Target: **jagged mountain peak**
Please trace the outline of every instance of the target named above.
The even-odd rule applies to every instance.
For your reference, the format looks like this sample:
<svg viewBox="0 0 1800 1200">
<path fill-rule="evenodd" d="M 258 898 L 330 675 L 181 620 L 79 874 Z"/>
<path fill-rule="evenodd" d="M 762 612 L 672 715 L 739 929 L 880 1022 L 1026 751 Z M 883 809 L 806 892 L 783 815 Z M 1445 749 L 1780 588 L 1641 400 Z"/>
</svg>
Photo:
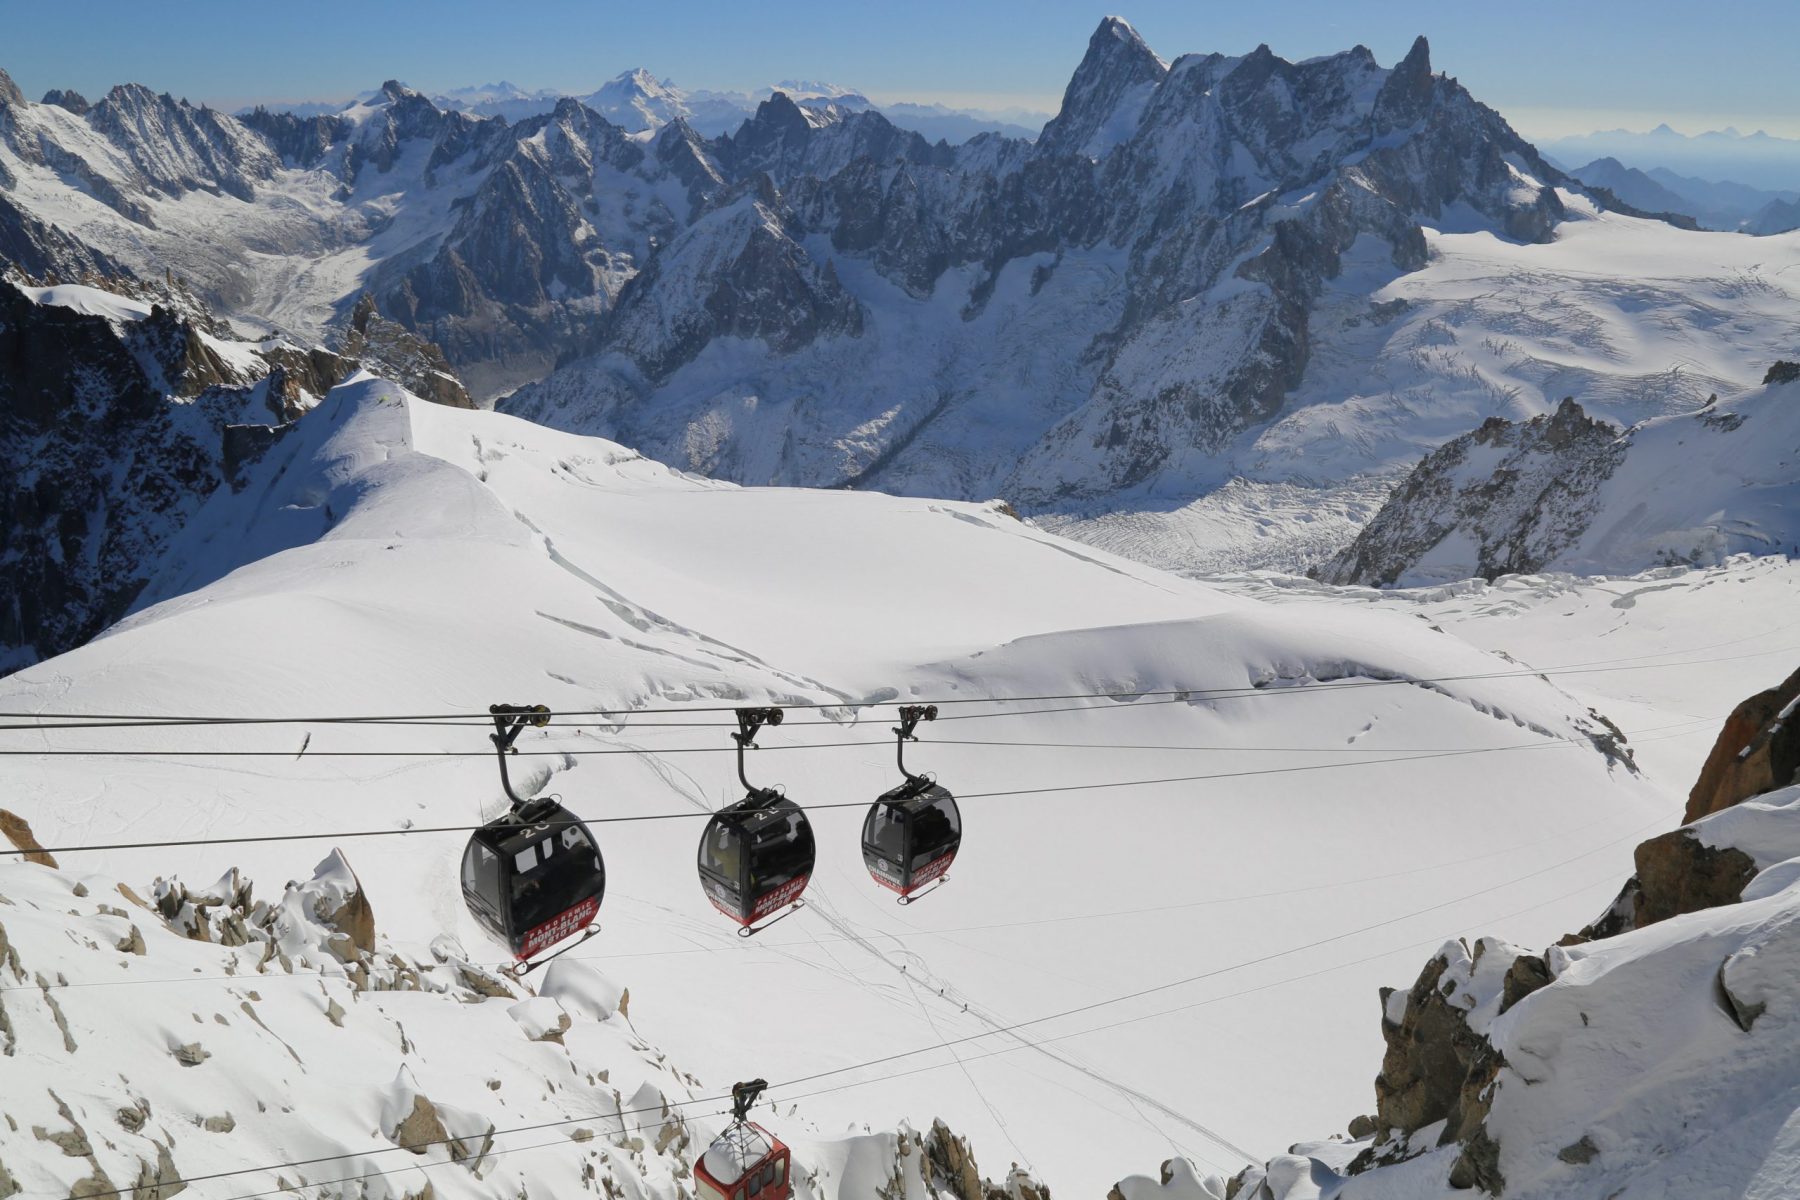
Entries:
<svg viewBox="0 0 1800 1200">
<path fill-rule="evenodd" d="M 1039 143 L 1047 152 L 1099 157 L 1133 133 L 1153 90 L 1168 75 L 1168 66 L 1127 22 L 1114 16 L 1103 19 L 1089 40 L 1087 50 L 1067 86 L 1059 113 L 1046 126 Z"/>
<path fill-rule="evenodd" d="M 1431 75 L 1430 46 L 1427 35 L 1421 34 L 1416 36 L 1413 43 L 1404 59 L 1395 67 L 1398 72 Z"/>
<path fill-rule="evenodd" d="M 61 89 L 53 88 L 46 92 L 40 103 L 63 108 L 79 116 L 85 115 L 90 111 L 91 105 L 81 93 L 72 89 Z"/>
<path fill-rule="evenodd" d="M 752 119 L 754 121 L 793 126 L 798 125 L 809 125 L 804 111 L 786 91 L 776 90 L 766 99 L 760 102 Z"/>
<path fill-rule="evenodd" d="M 814 122 L 806 111 L 785 92 L 776 91 L 758 105 L 756 110 L 728 140 L 739 150 L 787 143 L 796 139 L 802 139 L 814 128 Z"/>
<path fill-rule="evenodd" d="M 1109 40 L 1148 52 L 1150 47 L 1130 22 L 1121 16 L 1109 14 L 1102 19 L 1090 39 L 1089 48 L 1090 54 L 1098 46 Z"/>
<path fill-rule="evenodd" d="M 383 82 L 378 92 L 378 97 L 390 104 L 398 104 L 411 100 L 430 102 L 423 94 L 395 79 L 390 79 Z"/>
<path fill-rule="evenodd" d="M 646 91 L 665 91 L 668 86 L 667 81 L 660 81 L 647 69 L 640 66 L 620 73 L 609 82 L 613 84 L 629 84 Z"/>
<path fill-rule="evenodd" d="M 1376 102 L 1377 129 L 1382 131 L 1411 123 L 1421 118 L 1430 105 L 1434 90 L 1434 78 L 1430 60 L 1429 42 L 1424 35 L 1419 35 L 1404 58 L 1394 67 Z"/>
<path fill-rule="evenodd" d="M 4 70 L 0 68 L 0 107 L 26 103 L 23 94 L 11 78 Z"/>
<path fill-rule="evenodd" d="M 145 84 L 131 82 L 113 85 L 96 107 L 103 105 L 130 110 L 138 110 L 162 104 L 176 106 L 174 99 L 167 93 L 158 94 Z"/>
</svg>

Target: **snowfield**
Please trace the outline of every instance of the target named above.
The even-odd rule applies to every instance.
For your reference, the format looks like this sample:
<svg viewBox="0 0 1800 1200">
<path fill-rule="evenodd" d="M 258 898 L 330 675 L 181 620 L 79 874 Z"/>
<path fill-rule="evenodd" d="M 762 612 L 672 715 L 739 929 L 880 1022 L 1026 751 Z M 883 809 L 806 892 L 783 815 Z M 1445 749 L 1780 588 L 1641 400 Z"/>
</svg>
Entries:
<svg viewBox="0 0 1800 1200">
<path fill-rule="evenodd" d="M 1373 996 L 1446 938 L 1473 930 L 1536 946 L 1586 921 L 1616 893 L 1636 840 L 1674 825 L 1683 781 L 1636 774 L 1615 755 L 1595 707 L 1630 732 L 1669 725 L 1649 703 L 1617 715 L 1562 677 L 1538 678 L 1411 613 L 1270 602 L 1262 582 L 1220 589 L 1038 533 L 993 507 L 857 493 L 741 488 L 681 475 L 613 445 L 494 414 L 430 406 L 365 376 L 341 387 L 187 526 L 135 614 L 93 643 L 0 683 L 4 711 L 282 716 L 478 712 L 498 699 L 570 710 L 677 710 L 559 721 L 525 737 L 515 777 L 566 802 L 595 824 L 610 866 L 602 935 L 570 956 L 630 990 L 632 1029 L 715 1094 L 734 1079 L 767 1076 L 779 1126 L 815 1164 L 838 1160 L 806 1139 L 944 1120 L 969 1139 L 991 1178 L 1015 1161 L 1055 1188 L 1092 1193 L 1175 1154 L 1222 1175 L 1365 1110 L 1380 1043 Z M 64 867 L 147 890 L 158 876 L 199 888 L 232 867 L 261 882 L 304 878 L 333 844 L 361 879 L 385 942 L 409 961 L 503 958 L 465 911 L 456 885 L 462 833 L 355 836 L 472 823 L 501 809 L 480 723 L 12 731 L 11 750 L 257 751 L 262 757 L 15 756 L 9 800 L 47 846 L 331 833 L 320 840 L 65 853 Z M 747 771 L 818 810 L 819 864 L 802 912 L 746 942 L 707 905 L 692 872 L 702 815 L 738 794 L 722 705 L 814 704 L 763 735 Z M 965 846 L 941 894 L 901 909 L 867 879 L 856 846 L 862 803 L 893 784 L 893 704 L 952 700 L 907 757 L 964 796 Z M 20 1060 L 39 1090 L 113 1069 L 32 1038 Z M 275 1124 L 241 1125 L 231 1152 L 246 1163 L 300 1156 Z M 178 1026 L 196 1003 L 184 981 L 130 996 Z M 115 976 L 102 954 L 58 964 L 72 983 Z M 983 704 L 986 697 L 1104 692 L 1120 699 Z M 388 1088 L 393 1063 L 373 1060 L 353 1088 Z M 580 1092 L 546 1097 L 547 1112 L 582 1113 Z M 343 1151 L 392 1143 L 338 1130 Z M 570 1173 L 582 1151 L 538 1151 Z M 506 1080 L 534 1079 L 532 1059 L 516 1058 Z M 1693 632 L 1671 623 L 1662 650 Z"/>
</svg>

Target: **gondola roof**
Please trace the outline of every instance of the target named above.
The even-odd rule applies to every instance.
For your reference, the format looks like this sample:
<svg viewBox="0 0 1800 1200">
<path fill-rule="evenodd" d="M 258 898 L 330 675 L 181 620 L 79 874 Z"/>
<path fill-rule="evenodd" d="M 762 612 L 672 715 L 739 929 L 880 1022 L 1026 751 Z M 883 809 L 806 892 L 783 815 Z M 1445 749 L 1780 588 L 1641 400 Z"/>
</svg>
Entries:
<svg viewBox="0 0 1800 1200">
<path fill-rule="evenodd" d="M 714 1140 L 703 1157 L 703 1164 L 708 1175 L 719 1183 L 727 1186 L 733 1184 L 775 1150 L 774 1140 L 758 1125 L 747 1122 L 730 1127 Z"/>
</svg>

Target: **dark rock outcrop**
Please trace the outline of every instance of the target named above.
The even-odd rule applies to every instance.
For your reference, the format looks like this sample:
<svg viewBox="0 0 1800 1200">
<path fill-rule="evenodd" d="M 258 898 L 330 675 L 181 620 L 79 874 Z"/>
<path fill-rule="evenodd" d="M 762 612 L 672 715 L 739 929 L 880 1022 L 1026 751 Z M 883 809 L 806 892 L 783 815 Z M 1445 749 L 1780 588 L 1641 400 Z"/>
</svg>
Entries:
<svg viewBox="0 0 1800 1200">
<path fill-rule="evenodd" d="M 1690 912 L 1737 902 L 1757 870 L 1753 858 L 1735 847 L 1709 847 L 1683 828 L 1640 843 L 1634 854 L 1637 888 L 1633 901 L 1632 928 L 1640 928 Z"/>
<path fill-rule="evenodd" d="M 1326 582 L 1383 586 L 1393 584 L 1448 538 L 1459 538 L 1473 547 L 1474 562 L 1453 564 L 1490 580 L 1503 574 L 1535 572 L 1581 537 L 1592 514 L 1584 502 L 1611 476 L 1627 450 L 1614 426 L 1588 416 L 1573 399 L 1564 399 L 1554 412 L 1519 424 L 1492 416 L 1473 432 L 1451 440 L 1428 455 L 1406 478 L 1349 547 L 1313 573 Z"/>
<path fill-rule="evenodd" d="M 0 274 L 9 267 L 30 277 L 45 279 L 77 279 L 95 277 L 121 278 L 130 274 L 116 261 L 56 227 L 40 220 L 21 209 L 6 195 L 0 193 Z M 0 185 L 4 185 L 3 168 L 0 168 Z"/>
<path fill-rule="evenodd" d="M 1795 782 L 1800 766 L 1800 711 L 1794 707 L 1800 699 L 1800 670 L 1780 684 L 1743 700 L 1730 714 L 1689 795 L 1683 819 L 1687 823 L 1736 804 L 1749 797 Z"/>
<path fill-rule="evenodd" d="M 91 106 L 84 96 L 75 90 L 51 89 L 43 96 L 41 103 L 60 107 L 78 116 L 84 116 L 90 111 Z"/>
<path fill-rule="evenodd" d="M 0 279 L 0 480 L 0 521 L 10 532 L 0 551 L 0 674 L 74 648 L 123 615 L 157 566 L 158 554 L 215 487 L 279 435 L 273 427 L 297 419 L 357 366 L 338 354 L 275 343 L 231 343 L 230 331 L 174 279 L 152 285 L 134 279 L 95 279 L 110 291 L 65 304 L 16 280 Z M 401 329 L 360 344 L 377 368 L 401 374 L 416 366 L 416 386 L 448 403 L 470 404 L 433 349 Z"/>
<path fill-rule="evenodd" d="M 474 401 L 452 371 L 440 348 L 403 326 L 380 316 L 372 295 L 365 293 L 355 306 L 342 348 L 344 357 L 372 373 L 395 382 L 421 398 L 450 407 L 474 409 Z"/>
<path fill-rule="evenodd" d="M 27 820 L 21 816 L 0 807 L 0 834 L 16 849 L 24 852 L 22 856 L 24 861 L 55 868 L 58 864 L 53 856 L 48 853 L 36 839 Z"/>
</svg>

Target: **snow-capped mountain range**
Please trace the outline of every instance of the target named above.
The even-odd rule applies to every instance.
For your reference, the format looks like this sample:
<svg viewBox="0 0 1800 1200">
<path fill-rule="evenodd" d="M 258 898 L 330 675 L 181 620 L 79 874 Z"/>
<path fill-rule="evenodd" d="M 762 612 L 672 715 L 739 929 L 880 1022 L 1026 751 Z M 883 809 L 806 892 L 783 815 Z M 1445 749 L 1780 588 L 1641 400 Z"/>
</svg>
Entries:
<svg viewBox="0 0 1800 1200">
<path fill-rule="evenodd" d="M 508 81 L 462 87 L 429 94 L 434 104 L 442 108 L 517 121 L 552 112 L 561 99 L 571 96 L 628 132 L 644 132 L 679 119 L 709 138 L 734 131 L 777 91 L 802 105 L 815 108 L 835 106 L 851 112 L 877 109 L 898 127 L 955 144 L 985 132 L 1032 140 L 1050 116 L 1017 109 L 996 112 L 908 102 L 875 103 L 853 88 L 815 80 L 784 80 L 770 86 L 747 91 L 683 88 L 640 67 L 614 77 L 591 92 L 583 93 L 544 88 L 528 90 Z M 304 117 L 338 112 L 347 106 L 307 102 L 267 106 Z M 354 98 L 358 103 L 374 98 L 372 91 Z"/>
<path fill-rule="evenodd" d="M 715 137 L 734 131 L 778 91 L 804 107 L 816 108 L 836 107 L 846 111 L 878 111 L 900 128 L 919 133 L 929 140 L 958 144 L 985 132 L 1023 139 L 1034 139 L 1049 115 L 1015 111 L 999 113 L 907 102 L 876 103 L 852 88 L 815 80 L 788 80 L 750 91 L 687 89 L 640 68 L 623 73 L 589 93 L 564 93 L 549 89 L 525 90 L 506 81 L 431 94 L 438 106 L 517 121 L 553 111 L 557 102 L 568 94 L 629 132 L 646 132 L 678 119 L 705 136 Z"/>
<path fill-rule="evenodd" d="M 234 320 L 317 342 L 369 291 L 384 313 L 436 342 L 476 395 L 538 420 L 621 439 L 675 465 L 741 481 L 856 486 L 1011 502 L 1071 533 L 1179 566 L 1308 565 L 1343 547 L 1395 479 L 1428 450 L 1495 415 L 1528 420 L 1568 396 L 1622 424 L 1748 389 L 1800 336 L 1785 237 L 1739 248 L 1650 219 L 1562 174 L 1431 61 L 1423 39 L 1391 69 L 1362 49 L 1293 64 L 1268 51 L 1162 59 L 1121 19 L 1098 27 L 1055 117 L 1033 143 L 986 133 L 954 147 L 902 129 L 855 97 L 807 83 L 773 93 L 730 133 L 709 138 L 676 109 L 691 102 L 641 71 L 517 121 L 462 110 L 520 99 L 499 84 L 439 103 L 393 82 L 338 113 L 306 117 L 263 111 L 235 118 L 127 85 L 94 102 L 62 92 L 36 104 L 0 88 L 0 242 L 32 272 L 175 271 Z M 1252 544 L 1220 530 L 1243 514 L 1264 531 Z M 1644 257 L 1675 266 L 1668 280 L 1635 272 Z"/>
<path fill-rule="evenodd" d="M 1638 169 L 1664 168 L 1681 174 L 1709 179 L 1732 179 L 1757 188 L 1776 190 L 1800 188 L 1800 139 L 1779 136 L 1760 130 L 1747 134 L 1731 127 L 1685 135 L 1664 123 L 1646 132 L 1616 129 L 1555 138 L 1540 143 L 1541 149 L 1566 163 L 1579 163 L 1602 157 L 1614 157 Z"/>
<path fill-rule="evenodd" d="M 1620 427 L 1744 393 L 1800 339 L 1800 241 L 1684 231 L 1560 173 L 1453 79 L 1433 71 L 1423 39 L 1391 69 L 1362 49 L 1295 64 L 1268 52 L 1162 59 L 1121 19 L 1097 28 L 1058 113 L 1033 143 L 986 133 L 956 147 L 909 132 L 841 90 L 801 81 L 764 99 L 731 133 L 708 138 L 676 109 L 691 102 L 641 71 L 517 121 L 462 109 L 520 99 L 508 83 L 437 102 L 393 82 L 337 113 L 225 115 L 127 85 L 94 102 L 63 92 L 36 103 L 0 86 L 0 248 L 37 277 L 174 271 L 231 320 L 305 344 L 326 340 L 367 290 L 384 313 L 436 343 L 476 396 L 554 426 L 614 437 L 678 466 L 740 481 L 863 487 L 1010 502 L 1063 532 L 1169 566 L 1310 568 L 1343 548 L 1422 454 L 1496 416 L 1517 422 L 1551 412 L 1565 395 Z"/>
</svg>

